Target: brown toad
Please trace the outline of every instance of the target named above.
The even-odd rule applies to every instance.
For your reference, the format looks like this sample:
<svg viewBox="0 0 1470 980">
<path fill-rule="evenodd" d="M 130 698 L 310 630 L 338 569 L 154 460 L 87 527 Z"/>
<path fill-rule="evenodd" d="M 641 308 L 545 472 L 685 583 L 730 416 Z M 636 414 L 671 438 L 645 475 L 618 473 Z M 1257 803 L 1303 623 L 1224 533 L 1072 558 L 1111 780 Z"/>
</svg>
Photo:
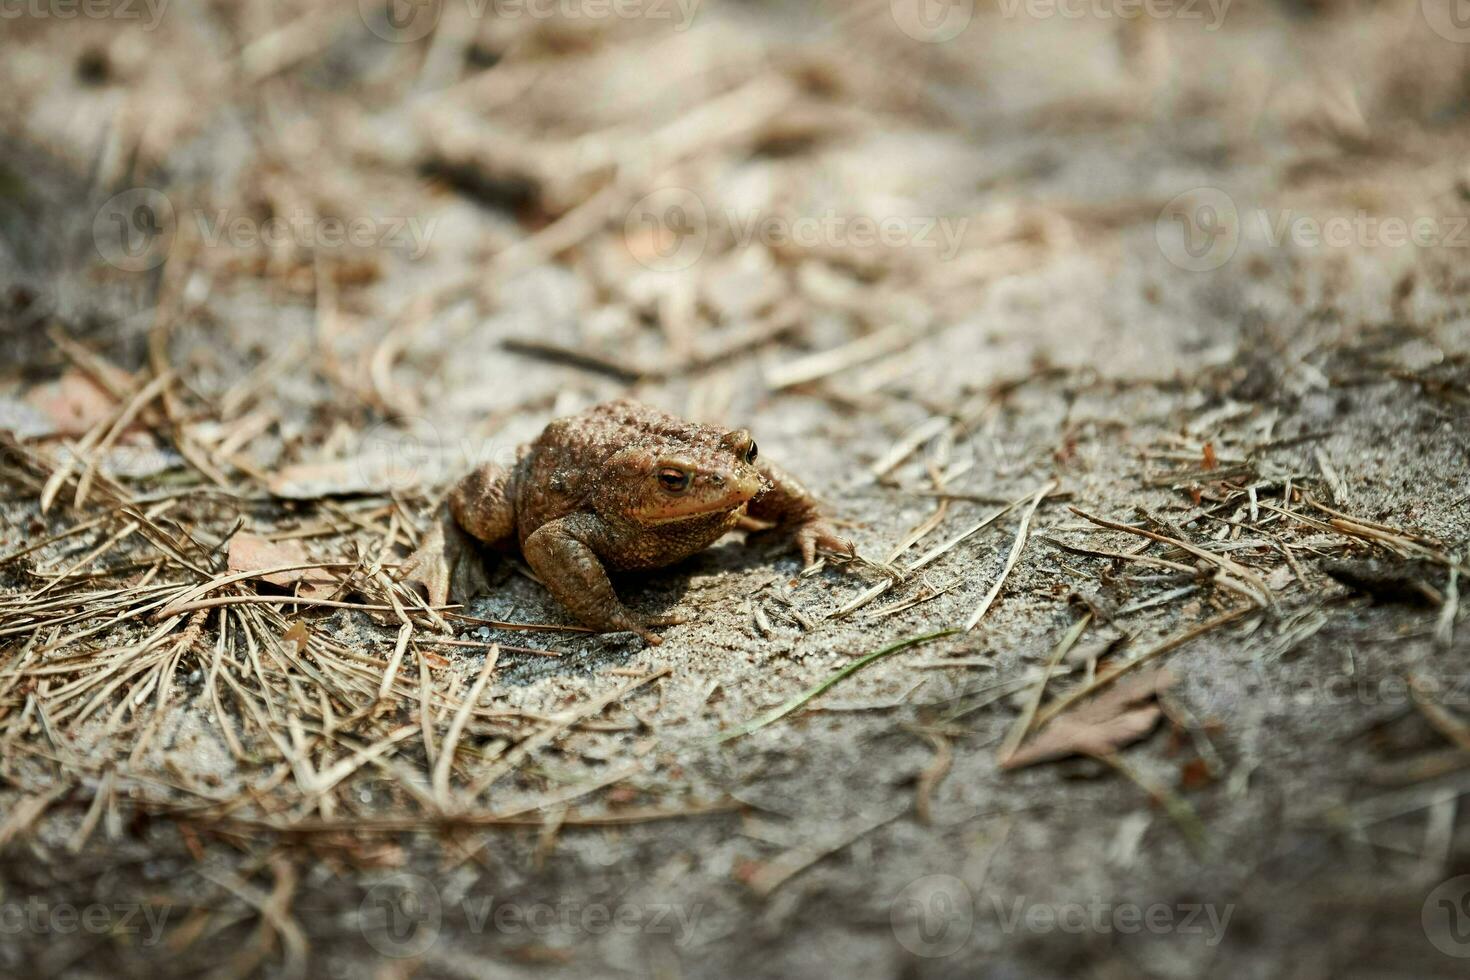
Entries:
<svg viewBox="0 0 1470 980">
<path fill-rule="evenodd" d="M 551 593 L 583 624 L 604 631 L 632 630 L 651 644 L 662 642 L 649 628 L 679 621 L 673 618 L 643 620 L 621 604 L 606 573 L 664 567 L 704 548 L 751 517 L 791 536 L 809 566 L 819 547 L 852 554 L 852 547 L 821 514 L 814 499 L 798 481 L 759 456 L 751 433 L 689 422 L 632 401 L 622 400 L 596 406 L 579 415 L 551 421 L 532 445 L 521 447 L 511 468 L 486 463 L 460 481 L 450 493 L 443 517 L 405 566 L 404 580 L 424 584 L 431 604 L 442 605 L 451 592 L 468 599 L 480 567 L 465 534 L 498 551 L 519 551 Z"/>
</svg>

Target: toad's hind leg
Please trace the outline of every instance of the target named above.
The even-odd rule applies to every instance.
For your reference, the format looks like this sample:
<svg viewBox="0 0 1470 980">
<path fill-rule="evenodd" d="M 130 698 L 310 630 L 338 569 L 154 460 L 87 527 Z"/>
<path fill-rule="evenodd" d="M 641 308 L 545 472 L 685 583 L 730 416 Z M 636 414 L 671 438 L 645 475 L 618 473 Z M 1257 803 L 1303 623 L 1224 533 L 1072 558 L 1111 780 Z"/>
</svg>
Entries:
<svg viewBox="0 0 1470 980">
<path fill-rule="evenodd" d="M 445 506 L 415 552 L 405 562 L 401 576 L 403 581 L 423 585 L 430 605 L 442 606 L 452 598 L 459 602 L 466 602 L 489 587 L 483 565 L 470 537 L 490 546 L 504 548 L 515 544 L 515 522 L 512 476 L 507 470 L 494 464 L 484 464 L 462 479 L 452 490 Z"/>
<path fill-rule="evenodd" d="M 488 463 L 479 467 L 459 481 L 448 496 L 448 508 L 458 526 L 473 537 L 489 546 L 503 548 L 513 545 L 516 533 L 516 519 L 514 503 L 514 484 L 511 472 L 496 464 Z"/>
</svg>

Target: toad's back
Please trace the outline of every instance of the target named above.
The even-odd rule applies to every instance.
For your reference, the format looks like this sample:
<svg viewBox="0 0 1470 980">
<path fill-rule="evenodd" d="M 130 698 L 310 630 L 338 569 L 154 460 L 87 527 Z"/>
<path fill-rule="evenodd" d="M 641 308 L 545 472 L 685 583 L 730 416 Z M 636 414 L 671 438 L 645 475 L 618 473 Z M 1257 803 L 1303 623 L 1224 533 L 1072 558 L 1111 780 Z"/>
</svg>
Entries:
<svg viewBox="0 0 1470 980">
<path fill-rule="evenodd" d="M 580 415 L 553 420 L 524 452 L 517 468 L 517 528 L 521 542 L 545 523 L 578 511 L 597 510 L 605 513 L 617 509 L 622 488 L 605 467 L 610 456 L 628 448 L 645 448 L 650 469 L 662 455 L 716 454 L 720 449 L 721 429 L 690 422 L 631 401 L 620 400 L 591 407 Z"/>
</svg>

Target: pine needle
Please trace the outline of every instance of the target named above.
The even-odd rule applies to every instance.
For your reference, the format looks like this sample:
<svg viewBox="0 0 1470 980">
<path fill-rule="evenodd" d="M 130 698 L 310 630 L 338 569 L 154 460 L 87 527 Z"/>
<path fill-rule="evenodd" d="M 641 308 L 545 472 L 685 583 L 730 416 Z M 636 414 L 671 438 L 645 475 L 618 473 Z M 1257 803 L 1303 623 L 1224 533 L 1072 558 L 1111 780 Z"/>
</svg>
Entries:
<svg viewBox="0 0 1470 980">
<path fill-rule="evenodd" d="M 955 628 L 909 638 L 864 656 L 844 666 L 824 680 L 764 715 L 744 725 L 715 737 L 714 742 L 722 743 L 750 734 L 787 716 L 809 701 L 823 693 L 847 677 L 872 663 L 905 649 L 939 638 L 957 633 Z"/>
</svg>

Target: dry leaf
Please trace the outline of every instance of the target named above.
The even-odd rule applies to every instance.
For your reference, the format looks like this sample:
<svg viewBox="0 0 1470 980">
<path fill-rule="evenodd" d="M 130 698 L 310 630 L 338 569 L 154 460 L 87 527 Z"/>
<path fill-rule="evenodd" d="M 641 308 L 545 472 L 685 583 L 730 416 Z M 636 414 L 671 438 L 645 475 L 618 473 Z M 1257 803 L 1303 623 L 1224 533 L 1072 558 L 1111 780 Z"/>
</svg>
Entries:
<svg viewBox="0 0 1470 980">
<path fill-rule="evenodd" d="M 84 434 L 113 415 L 118 403 L 109 393 L 76 368 L 65 371 L 56 381 L 38 386 L 27 393 L 26 400 L 48 417 L 58 434 L 76 436 Z"/>
<path fill-rule="evenodd" d="M 270 492 L 275 496 L 288 499 L 316 499 L 329 496 L 352 495 L 371 492 L 379 488 L 369 479 L 363 467 L 354 460 L 293 464 L 283 468 L 273 475 L 269 484 Z"/>
<path fill-rule="evenodd" d="M 230 571 L 253 571 L 307 563 L 312 561 L 301 542 L 296 540 L 273 542 L 261 536 L 245 532 L 240 532 L 231 537 L 228 554 L 228 567 Z M 302 577 L 302 571 L 277 572 L 261 577 L 264 581 L 283 587 L 288 587 Z"/>
<path fill-rule="evenodd" d="M 306 650 L 310 641 L 310 632 L 304 621 L 298 619 L 292 622 L 287 631 L 282 637 L 283 641 L 294 645 L 298 654 Z"/>
<path fill-rule="evenodd" d="M 1104 756 L 1143 737 L 1155 727 L 1161 711 L 1155 704 L 1141 704 L 1174 683 L 1175 678 L 1166 670 L 1126 677 L 1114 683 L 1094 698 L 1059 715 L 1001 763 L 1001 769 L 1013 769 L 1078 754 Z"/>
<path fill-rule="evenodd" d="M 401 445 L 390 445 L 386 451 L 364 453 L 354 458 L 293 464 L 281 468 L 269 481 L 269 490 L 273 495 L 287 499 L 313 500 L 325 497 L 408 491 L 445 480 L 454 474 L 451 452 L 421 445 L 406 437 Z"/>
<path fill-rule="evenodd" d="M 230 572 L 255 571 L 309 563 L 313 560 L 299 540 L 275 542 L 248 532 L 239 532 L 231 538 L 227 559 Z M 261 580 L 286 589 L 298 582 L 303 583 L 300 593 L 307 598 L 320 598 L 333 594 L 337 583 L 323 569 L 297 569 L 292 571 L 274 572 L 261 576 Z"/>
</svg>

